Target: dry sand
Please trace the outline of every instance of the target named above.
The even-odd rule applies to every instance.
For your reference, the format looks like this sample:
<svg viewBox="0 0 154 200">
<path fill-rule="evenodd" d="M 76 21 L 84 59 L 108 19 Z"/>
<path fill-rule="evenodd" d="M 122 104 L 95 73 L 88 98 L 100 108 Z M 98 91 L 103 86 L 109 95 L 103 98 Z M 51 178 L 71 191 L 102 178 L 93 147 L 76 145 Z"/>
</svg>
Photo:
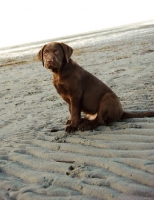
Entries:
<svg viewBox="0 0 154 200">
<path fill-rule="evenodd" d="M 67 136 L 64 131 L 65 123 L 69 116 L 68 108 L 65 102 L 59 97 L 51 83 L 51 74 L 36 59 L 36 55 L 41 46 L 48 41 L 5 49 L 1 49 L 0 54 L 0 148 L 0 200 L 78 200 L 95 199 L 110 200 L 154 200 L 154 118 L 130 119 L 114 123 L 109 126 L 100 126 L 96 130 L 83 132 L 77 132 Z M 74 48 L 73 59 L 86 69 L 95 75 L 113 89 L 120 98 L 124 109 L 128 111 L 133 111 L 154 110 L 154 22 L 139 24 L 87 34 L 70 38 L 65 38 L 61 40 Z M 59 132 L 49 132 L 54 127 L 59 128 Z"/>
</svg>

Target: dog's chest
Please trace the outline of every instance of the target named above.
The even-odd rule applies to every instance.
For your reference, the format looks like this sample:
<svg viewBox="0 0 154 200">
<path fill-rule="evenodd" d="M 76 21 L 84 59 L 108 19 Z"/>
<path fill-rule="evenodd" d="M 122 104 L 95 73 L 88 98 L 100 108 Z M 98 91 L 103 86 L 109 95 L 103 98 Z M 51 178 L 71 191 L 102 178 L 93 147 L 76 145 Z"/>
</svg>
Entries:
<svg viewBox="0 0 154 200">
<path fill-rule="evenodd" d="M 53 84 L 55 87 L 57 91 L 60 95 L 63 94 L 67 93 L 67 91 L 66 87 L 64 83 L 58 75 L 57 76 L 53 76 Z"/>
<path fill-rule="evenodd" d="M 65 101 L 68 103 L 70 103 L 70 100 L 67 87 L 66 86 L 66 85 L 59 80 L 53 80 L 53 83 L 58 93 L 64 100 Z"/>
<path fill-rule="evenodd" d="M 67 93 L 67 88 L 64 86 L 66 85 L 54 83 L 54 85 L 57 91 L 60 95 L 65 95 L 63 94 L 67 95 L 68 91 Z"/>
</svg>

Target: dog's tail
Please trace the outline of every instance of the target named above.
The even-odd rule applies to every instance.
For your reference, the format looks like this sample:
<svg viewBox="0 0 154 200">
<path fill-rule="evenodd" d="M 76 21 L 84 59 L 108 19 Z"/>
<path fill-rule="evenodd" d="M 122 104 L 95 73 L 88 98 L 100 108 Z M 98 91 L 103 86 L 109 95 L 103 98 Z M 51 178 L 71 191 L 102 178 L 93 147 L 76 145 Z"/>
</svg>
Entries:
<svg viewBox="0 0 154 200">
<path fill-rule="evenodd" d="M 150 117 L 154 117 L 154 111 L 147 111 L 139 113 L 138 112 L 134 113 L 129 112 L 131 113 L 123 111 L 123 113 L 121 117 L 121 119 L 132 118 L 137 118 Z"/>
</svg>

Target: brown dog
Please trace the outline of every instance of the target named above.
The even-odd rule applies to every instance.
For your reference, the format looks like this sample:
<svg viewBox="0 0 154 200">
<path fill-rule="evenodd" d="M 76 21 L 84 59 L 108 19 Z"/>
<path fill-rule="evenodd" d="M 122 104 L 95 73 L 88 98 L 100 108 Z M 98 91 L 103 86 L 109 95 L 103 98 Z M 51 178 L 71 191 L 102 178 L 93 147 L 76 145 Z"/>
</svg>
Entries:
<svg viewBox="0 0 154 200">
<path fill-rule="evenodd" d="M 136 113 L 128 113 L 123 111 L 121 104 L 118 98 L 114 92 L 106 85 L 101 81 L 81 67 L 70 58 L 73 52 L 73 49 L 67 45 L 63 43 L 52 42 L 46 45 L 39 51 L 38 56 L 38 60 L 42 61 L 43 65 L 53 73 L 53 83 L 57 91 L 60 95 L 69 105 L 69 110 L 71 115 L 71 119 L 67 123 L 66 132 L 70 133 L 78 129 L 83 131 L 86 130 L 93 129 L 100 125 L 105 125 L 112 122 L 117 121 L 120 119 L 129 118 L 151 117 L 154 116 L 154 111 L 150 112 Z M 81 119 L 81 111 L 87 115 L 87 119 Z"/>
</svg>

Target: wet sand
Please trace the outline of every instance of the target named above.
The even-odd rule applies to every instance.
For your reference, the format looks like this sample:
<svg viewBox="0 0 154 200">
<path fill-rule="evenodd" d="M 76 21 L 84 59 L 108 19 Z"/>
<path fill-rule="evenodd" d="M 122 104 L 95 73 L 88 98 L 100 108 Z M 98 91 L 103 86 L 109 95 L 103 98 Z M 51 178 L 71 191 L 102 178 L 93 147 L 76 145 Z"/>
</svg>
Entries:
<svg viewBox="0 0 154 200">
<path fill-rule="evenodd" d="M 73 134 L 65 134 L 64 128 L 69 115 L 68 106 L 57 93 L 51 81 L 51 74 L 37 61 L 36 54 L 43 45 L 50 41 L 44 41 L 31 44 L 3 49 L 0 50 L 0 136 L 0 200 L 67 200 L 71 199 L 78 200 L 93 200 L 97 199 L 108 200 L 154 200 L 154 118 L 133 119 L 129 119 L 113 123 L 108 126 L 101 126 L 92 131 L 79 132 L 78 131 Z M 102 31 L 76 36 L 69 38 L 62 38 L 58 40 L 66 43 L 74 48 L 74 53 L 72 57 L 75 61 L 108 85 L 119 97 L 125 111 L 135 111 L 154 110 L 154 22 L 150 23 L 143 23 Z M 60 131 L 54 132 L 49 131 L 55 128 Z"/>
</svg>

